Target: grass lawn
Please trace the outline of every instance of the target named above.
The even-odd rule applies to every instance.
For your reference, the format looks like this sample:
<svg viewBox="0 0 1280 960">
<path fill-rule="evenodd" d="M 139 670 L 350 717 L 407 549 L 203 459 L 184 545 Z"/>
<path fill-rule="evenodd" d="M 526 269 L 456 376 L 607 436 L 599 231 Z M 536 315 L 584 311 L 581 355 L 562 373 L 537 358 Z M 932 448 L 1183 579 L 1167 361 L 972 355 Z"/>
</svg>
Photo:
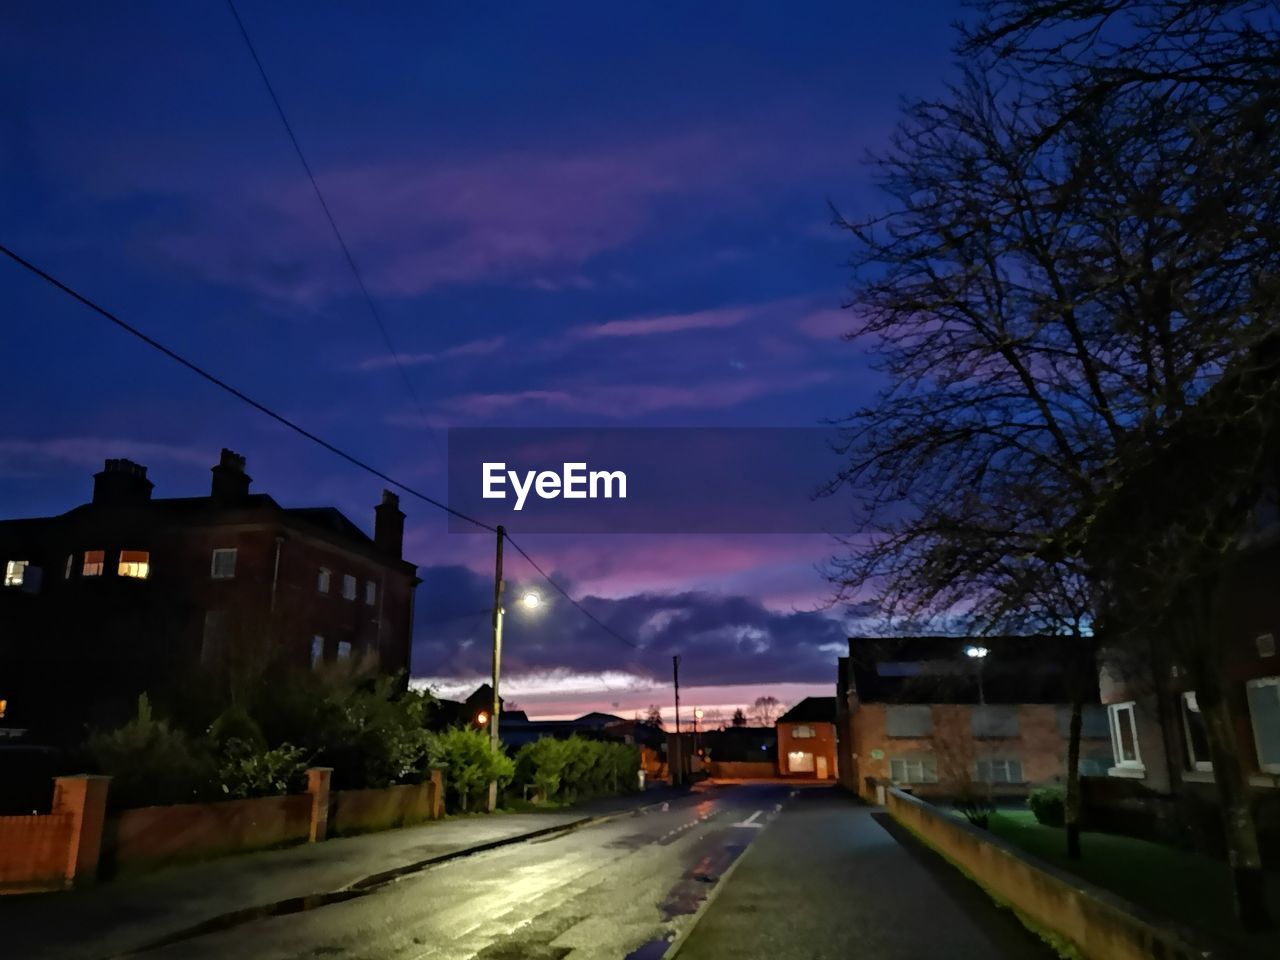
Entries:
<svg viewBox="0 0 1280 960">
<path fill-rule="evenodd" d="M 1197 929 L 1220 940 L 1234 945 L 1243 955 L 1280 957 L 1280 935 L 1245 937 L 1235 923 L 1230 892 L 1230 875 L 1225 863 L 1187 851 L 1121 835 L 1089 832 L 1082 835 L 1082 859 L 1074 862 L 1066 857 L 1064 829 L 1039 825 L 1029 810 L 1001 810 L 992 816 L 989 828 L 991 832 L 1027 851 L 1098 886 L 1108 890 L 1156 914 Z M 1268 892 L 1274 918 L 1280 922 L 1280 876 L 1271 875 Z"/>
</svg>

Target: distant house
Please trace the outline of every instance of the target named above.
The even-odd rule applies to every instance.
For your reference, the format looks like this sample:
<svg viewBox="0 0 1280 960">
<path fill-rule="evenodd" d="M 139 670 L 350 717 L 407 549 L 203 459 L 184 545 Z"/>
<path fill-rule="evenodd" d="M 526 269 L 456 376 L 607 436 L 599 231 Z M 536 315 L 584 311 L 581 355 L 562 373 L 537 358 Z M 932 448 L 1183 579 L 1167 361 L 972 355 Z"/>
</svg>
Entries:
<svg viewBox="0 0 1280 960">
<path fill-rule="evenodd" d="M 94 477 L 92 500 L 56 516 L 0 521 L 0 699 L 8 702 L 0 726 L 25 728 L 48 739 L 79 739 L 87 725 L 112 726 L 131 716 L 141 692 L 170 710 L 200 712 L 250 684 L 344 660 L 361 660 L 386 673 L 408 672 L 416 567 L 402 558 L 404 519 L 396 495 L 385 491 L 375 511 L 372 537 L 333 507 L 287 508 L 265 493 L 252 493 L 243 457 L 223 449 L 206 496 L 154 498 L 146 467 L 124 459 L 110 459 Z"/>
<path fill-rule="evenodd" d="M 978 787 L 995 795 L 1025 795 L 1033 785 L 1061 782 L 1065 775 L 1070 713 L 1065 673 L 1080 651 L 1070 638 L 1049 636 L 970 638 L 957 637 L 849 638 L 849 656 L 840 659 L 837 697 L 841 779 L 850 790 L 874 798 L 868 779 L 891 781 L 923 795 L 956 796 Z M 1097 702 L 1096 690 L 1092 690 L 1083 716 L 1081 770 L 1088 773 L 1104 773 L 1112 764 L 1106 713 Z"/>
<path fill-rule="evenodd" d="M 812 776 L 819 780 L 834 779 L 838 777 L 839 765 L 837 751 L 836 725 L 837 715 L 835 697 L 808 697 L 798 703 L 776 721 L 777 752 L 779 771 L 784 776 Z"/>
</svg>

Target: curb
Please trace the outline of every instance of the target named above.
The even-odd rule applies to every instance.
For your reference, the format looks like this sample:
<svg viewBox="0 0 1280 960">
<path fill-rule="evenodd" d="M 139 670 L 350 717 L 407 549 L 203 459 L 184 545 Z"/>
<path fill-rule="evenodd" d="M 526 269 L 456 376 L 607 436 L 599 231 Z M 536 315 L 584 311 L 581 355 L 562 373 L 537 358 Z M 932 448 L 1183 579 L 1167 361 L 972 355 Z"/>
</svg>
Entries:
<svg viewBox="0 0 1280 960">
<path fill-rule="evenodd" d="M 640 815 L 665 803 L 671 803 L 671 799 L 629 808 L 607 814 L 594 815 L 469 846 L 360 878 L 331 891 L 320 892 L 257 905 L 214 916 L 188 927 L 111 956 L 107 960 L 134 955 L 245 924 L 260 919 L 297 913 L 366 895 L 403 877 L 426 870 L 437 865 L 477 855 L 504 847 L 571 832 L 625 817 Z"/>
<path fill-rule="evenodd" d="M 738 867 L 749 855 L 760 839 L 759 835 L 730 865 L 726 871 L 722 873 L 699 907 L 692 916 L 688 925 L 681 934 L 674 938 L 659 960 L 674 960 L 685 946 L 707 912 L 719 896 Z M 767 821 L 764 829 L 760 830 L 760 837 L 764 834 L 771 823 L 783 812 L 780 808 L 772 818 Z"/>
</svg>

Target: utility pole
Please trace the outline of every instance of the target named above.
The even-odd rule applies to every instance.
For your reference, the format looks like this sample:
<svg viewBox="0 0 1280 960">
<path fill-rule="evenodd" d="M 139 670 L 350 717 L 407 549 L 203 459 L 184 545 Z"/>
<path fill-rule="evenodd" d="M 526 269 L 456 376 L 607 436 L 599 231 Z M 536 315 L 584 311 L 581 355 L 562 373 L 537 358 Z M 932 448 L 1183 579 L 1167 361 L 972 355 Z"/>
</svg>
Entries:
<svg viewBox="0 0 1280 960">
<path fill-rule="evenodd" d="M 672 655 L 673 667 L 675 710 L 675 755 L 671 764 L 672 782 L 673 786 L 683 781 L 683 748 L 680 731 L 679 688 L 679 665 L 680 659 L 679 655 Z"/>
<path fill-rule="evenodd" d="M 490 748 L 495 754 L 500 749 L 499 732 L 500 695 L 499 690 L 502 635 L 504 610 L 502 606 L 504 585 L 503 580 L 503 550 L 505 535 L 505 528 L 500 524 L 497 528 L 494 598 L 492 621 L 492 707 L 489 720 Z M 496 809 L 497 799 L 497 781 L 489 781 L 488 808 L 490 813 Z"/>
</svg>

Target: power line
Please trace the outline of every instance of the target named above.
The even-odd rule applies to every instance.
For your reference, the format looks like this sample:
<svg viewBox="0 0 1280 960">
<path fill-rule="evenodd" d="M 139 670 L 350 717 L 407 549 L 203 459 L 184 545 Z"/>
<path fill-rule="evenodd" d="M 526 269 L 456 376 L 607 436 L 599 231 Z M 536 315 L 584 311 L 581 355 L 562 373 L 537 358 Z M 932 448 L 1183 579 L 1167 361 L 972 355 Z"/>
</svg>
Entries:
<svg viewBox="0 0 1280 960">
<path fill-rule="evenodd" d="M 497 533 L 496 527 L 454 509 L 442 502 L 402 482 L 305 428 L 158 341 L 1 243 L 0 252 L 17 264 L 116 326 L 207 381 L 297 434 L 307 439 L 349 463 L 410 495 L 463 521 L 490 532 Z M 609 627 L 565 591 L 522 547 L 507 534 L 506 539 L 516 550 L 551 586 L 604 632 L 635 649 L 640 649 L 639 645 Z"/>
<path fill-rule="evenodd" d="M 429 424 L 425 409 L 407 373 L 400 356 L 391 339 L 387 328 L 346 241 L 333 215 L 297 137 L 233 0 L 227 0 L 227 4 L 296 154 L 313 188 L 314 193 L 373 319 L 392 358 L 408 393 L 411 397 L 428 434 L 439 450 L 438 440 Z"/>
</svg>

